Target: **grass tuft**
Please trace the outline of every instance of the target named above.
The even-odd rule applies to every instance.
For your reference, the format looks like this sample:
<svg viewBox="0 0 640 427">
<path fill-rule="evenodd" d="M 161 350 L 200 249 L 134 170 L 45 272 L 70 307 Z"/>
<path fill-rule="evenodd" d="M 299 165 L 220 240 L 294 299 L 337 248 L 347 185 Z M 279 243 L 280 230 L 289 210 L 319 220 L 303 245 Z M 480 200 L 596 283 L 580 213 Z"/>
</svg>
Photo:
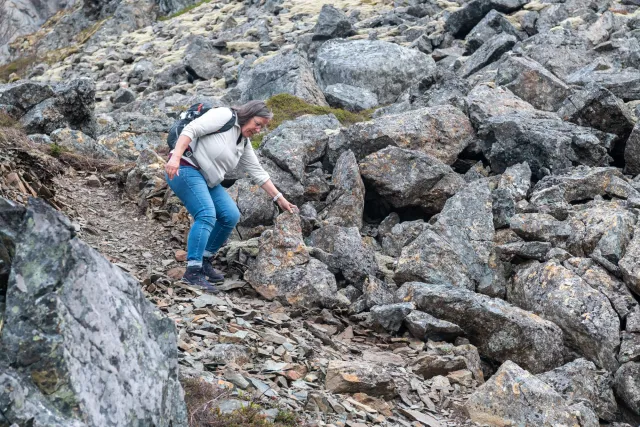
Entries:
<svg viewBox="0 0 640 427">
<path fill-rule="evenodd" d="M 365 110 L 360 112 L 352 112 L 347 110 L 310 104 L 303 100 L 290 94 L 282 93 L 269 98 L 266 102 L 267 106 L 272 110 L 274 116 L 269 125 L 269 129 L 274 129 L 284 122 L 307 114 L 316 115 L 334 114 L 340 123 L 345 126 L 355 123 L 370 120 L 374 109 Z M 268 131 L 268 130 L 253 137 L 252 144 L 254 148 L 258 148 Z"/>
<path fill-rule="evenodd" d="M 192 5 L 186 7 L 170 15 L 158 17 L 158 21 L 166 21 L 182 15 L 202 5 L 203 4 L 208 3 L 212 0 L 201 0 L 196 3 Z"/>
<path fill-rule="evenodd" d="M 219 403 L 230 396 L 229 391 L 200 379 L 191 378 L 182 380 L 182 385 L 185 392 L 185 402 L 187 407 L 189 427 L 297 427 L 303 425 L 302 421 L 293 413 L 289 411 L 280 411 L 273 422 L 268 420 L 261 413 L 263 407 L 253 402 L 244 407 L 225 414 L 221 413 L 218 407 Z"/>
</svg>

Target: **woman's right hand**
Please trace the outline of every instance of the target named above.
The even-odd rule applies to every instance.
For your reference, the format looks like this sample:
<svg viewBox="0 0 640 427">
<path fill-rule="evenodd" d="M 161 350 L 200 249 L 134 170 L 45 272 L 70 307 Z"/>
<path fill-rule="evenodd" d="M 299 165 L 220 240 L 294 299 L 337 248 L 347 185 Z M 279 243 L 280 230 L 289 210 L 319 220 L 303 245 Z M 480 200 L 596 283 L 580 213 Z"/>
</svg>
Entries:
<svg viewBox="0 0 640 427">
<path fill-rule="evenodd" d="M 175 176 L 179 175 L 179 170 L 180 162 L 178 157 L 172 156 L 172 158 L 167 162 L 165 166 L 165 170 L 170 180 L 174 178 Z"/>
</svg>

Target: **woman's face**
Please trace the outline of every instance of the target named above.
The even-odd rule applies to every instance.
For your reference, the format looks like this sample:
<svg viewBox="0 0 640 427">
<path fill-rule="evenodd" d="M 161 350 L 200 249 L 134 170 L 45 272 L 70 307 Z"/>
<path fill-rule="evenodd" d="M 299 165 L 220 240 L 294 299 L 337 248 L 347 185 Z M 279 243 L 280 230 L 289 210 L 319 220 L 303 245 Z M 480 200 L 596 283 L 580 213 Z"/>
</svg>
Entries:
<svg viewBox="0 0 640 427">
<path fill-rule="evenodd" d="M 241 127 L 241 132 L 244 137 L 250 138 L 254 135 L 258 133 L 265 128 L 269 121 L 269 119 L 261 117 L 254 116 L 246 123 Z"/>
</svg>

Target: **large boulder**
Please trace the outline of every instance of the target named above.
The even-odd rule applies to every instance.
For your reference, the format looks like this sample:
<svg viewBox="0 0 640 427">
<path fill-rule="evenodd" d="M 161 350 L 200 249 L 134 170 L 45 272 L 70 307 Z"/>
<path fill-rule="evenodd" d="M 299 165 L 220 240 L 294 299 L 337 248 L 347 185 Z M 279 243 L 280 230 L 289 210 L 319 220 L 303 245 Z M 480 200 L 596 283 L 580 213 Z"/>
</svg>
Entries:
<svg viewBox="0 0 640 427">
<path fill-rule="evenodd" d="M 293 214 L 286 212 L 281 214 L 276 218 L 274 228 L 264 232 L 260 238 L 259 252 L 257 257 L 244 276 L 247 281 L 260 295 L 270 300 L 277 299 L 282 302 L 291 305 L 311 307 L 312 306 L 332 307 L 337 305 L 338 297 L 335 277 L 322 262 L 310 257 L 308 249 L 303 243 L 300 218 Z"/>
<path fill-rule="evenodd" d="M 26 423 L 31 416 L 41 420 L 44 425 L 91 425 L 116 426 L 129 425 L 131 421 L 162 426 L 187 426 L 186 410 L 178 377 L 175 323 L 162 315 L 145 297 L 137 281 L 120 269 L 112 265 L 101 255 L 76 237 L 71 222 L 39 199 L 31 199 L 26 210 L 22 213 L 6 298 L 6 309 L 0 349 L 11 369 L 2 376 L 2 389 L 15 386 L 16 393 L 3 394 L 2 402 L 3 414 L 9 423 Z M 11 226 L 4 215 L 0 228 Z M 63 424 L 50 415 L 53 410 Z"/>
<path fill-rule="evenodd" d="M 573 257 L 566 260 L 563 265 L 578 275 L 588 284 L 600 292 L 608 298 L 612 306 L 622 321 L 638 312 L 639 305 L 626 285 L 620 280 L 590 258 L 585 258 Z"/>
<path fill-rule="evenodd" d="M 334 274 L 341 273 L 348 283 L 352 284 L 357 288 L 362 289 L 365 280 L 369 275 L 377 273 L 377 266 L 373 249 L 369 246 L 364 244 L 357 227 L 342 227 L 335 225 L 328 225 L 313 231 L 306 241 L 307 245 L 313 247 L 312 255 L 325 263 Z"/>
<path fill-rule="evenodd" d="M 379 396 L 389 398 L 395 397 L 397 393 L 397 387 L 394 379 L 388 369 L 383 365 L 368 362 L 358 361 L 359 362 L 351 361 L 333 360 L 328 363 L 325 381 L 325 388 L 332 393 L 365 393 L 371 396 Z"/>
<path fill-rule="evenodd" d="M 530 165 L 533 177 L 537 180 L 545 176 L 579 164 L 590 166 L 606 166 L 611 159 L 608 152 L 616 136 L 565 122 L 557 118 L 541 118 L 527 112 L 519 112 L 495 117 L 486 120 L 478 135 L 484 139 L 487 147 L 485 154 L 490 162 L 492 171 L 501 173 L 509 166 L 525 161 Z"/>
<path fill-rule="evenodd" d="M 381 244 L 383 253 L 389 256 L 396 257 L 400 256 L 402 249 L 414 240 L 424 231 L 429 228 L 428 224 L 421 220 L 416 220 L 414 221 L 407 221 L 393 225 L 389 232 L 383 234 L 379 232 L 379 236 L 381 236 Z"/>
<path fill-rule="evenodd" d="M 465 38 L 466 53 L 472 53 L 495 35 L 503 33 L 518 37 L 517 31 L 507 18 L 499 12 L 494 9 L 487 13 L 482 19 L 471 31 Z"/>
<path fill-rule="evenodd" d="M 603 64 L 598 61 L 588 66 L 577 70 L 568 76 L 565 81 L 569 84 L 582 85 L 594 83 L 607 89 L 626 102 L 640 99 L 640 70 L 632 68 L 626 68 L 620 69 L 612 68 L 607 64 Z"/>
<path fill-rule="evenodd" d="M 400 95 L 414 83 L 432 75 L 435 68 L 435 63 L 431 57 L 417 50 L 407 48 L 390 42 L 365 40 L 348 41 L 330 40 L 322 45 L 318 51 L 315 66 L 315 73 L 317 81 L 322 89 L 334 84 L 341 83 L 366 89 L 376 94 L 381 104 L 387 104 L 394 103 Z M 393 57 L 393 61 L 388 60 Z"/>
<path fill-rule="evenodd" d="M 445 283 L 496 296 L 504 296 L 504 278 L 496 255 L 493 240 L 494 234 L 491 194 L 486 181 L 480 180 L 470 184 L 447 201 L 435 224 L 427 228 L 412 242 L 403 249 L 398 261 L 394 279 L 399 283 L 416 280 L 432 283 Z"/>
<path fill-rule="evenodd" d="M 498 60 L 515 45 L 517 39 L 515 36 L 508 34 L 497 34 L 487 41 L 468 58 L 466 60 L 457 72 L 463 77 L 466 78 L 479 71 L 486 66 Z"/>
<path fill-rule="evenodd" d="M 319 214 L 321 219 L 329 219 L 334 218 L 335 224 L 347 227 L 354 227 L 361 228 L 363 219 L 365 187 L 360 174 L 356 158 L 352 151 L 345 151 L 338 159 L 333 171 L 332 182 L 334 188 L 328 196 L 326 202 L 326 207 Z"/>
<path fill-rule="evenodd" d="M 340 124 L 333 114 L 319 116 L 305 115 L 284 123 L 266 136 L 260 148 L 260 153 L 272 160 L 285 171 L 289 172 L 299 181 L 303 182 L 307 165 L 318 161 L 325 153 L 327 131 L 339 129 Z"/>
<path fill-rule="evenodd" d="M 522 308 L 533 312 L 558 325 L 563 331 L 567 346 L 601 367 L 613 372 L 619 367 L 616 357 L 620 342 L 620 322 L 608 299 L 598 291 L 590 286 L 576 274 L 554 261 L 542 264 L 534 261 L 518 270 L 508 285 L 507 300 Z"/>
<path fill-rule="evenodd" d="M 635 120 L 632 114 L 623 101 L 608 90 L 596 84 L 590 84 L 569 96 L 559 108 L 558 115 L 564 119 L 581 126 L 590 127 L 605 132 L 617 135 L 623 144 L 627 140 L 634 126 Z"/>
<path fill-rule="evenodd" d="M 26 114 L 21 117 L 20 122 L 25 132 L 29 134 L 49 134 L 56 130 L 67 126 L 68 124 L 64 116 L 56 106 L 55 98 L 48 98 L 30 109 Z"/>
<path fill-rule="evenodd" d="M 466 115 L 455 107 L 448 105 L 429 107 L 398 114 L 383 116 L 367 122 L 357 123 L 341 132 L 343 140 L 340 145 L 335 145 L 329 142 L 327 153 L 330 160 L 349 148 L 354 152 L 356 159 L 360 160 L 370 154 L 389 146 L 393 146 L 418 151 L 429 155 L 448 165 L 453 164 L 460 153 L 464 150 L 475 135 L 472 125 Z"/>
<path fill-rule="evenodd" d="M 563 397 L 538 378 L 511 361 L 507 361 L 500 368 L 487 382 L 478 388 L 465 404 L 467 410 L 472 421 L 481 424 L 498 425 L 502 426 L 513 425 L 533 425 L 542 427 L 569 426 L 597 427 L 599 423 L 596 415 L 587 408 L 571 406 Z"/>
<path fill-rule="evenodd" d="M 355 34 L 353 27 L 345 13 L 337 9 L 330 4 L 324 4 L 321 9 L 315 26 L 313 30 L 313 40 L 325 40 L 335 38 L 345 38 Z"/>
<path fill-rule="evenodd" d="M 260 235 L 266 226 L 272 225 L 279 212 L 278 207 L 273 203 L 271 198 L 257 185 L 253 185 L 249 179 L 242 178 L 236 181 L 227 191 L 236 204 L 241 215 L 236 228 L 242 239 L 252 238 Z"/>
<path fill-rule="evenodd" d="M 624 152 L 625 172 L 626 173 L 634 176 L 640 174 L 640 123 L 636 123 L 626 143 Z"/>
<path fill-rule="evenodd" d="M 237 87 L 241 92 L 240 98 L 241 102 L 257 99 L 265 100 L 280 93 L 288 93 L 315 105 L 327 105 L 326 101 L 322 92 L 315 82 L 312 70 L 306 59 L 296 52 L 287 52 L 261 58 L 251 64 L 242 68 L 239 73 Z"/>
<path fill-rule="evenodd" d="M 527 0 L 472 0 L 460 8 L 450 13 L 445 22 L 445 29 L 451 33 L 456 37 L 463 37 L 470 31 L 482 20 L 484 16 L 492 10 L 500 12 L 509 13 L 517 10 L 526 4 Z"/>
<path fill-rule="evenodd" d="M 220 57 L 220 51 L 212 40 L 208 40 L 203 36 L 196 36 L 187 47 L 184 52 L 184 65 L 189 68 L 189 72 L 197 77 L 205 80 L 221 78 L 223 74 L 222 69 L 222 60 Z"/>
<path fill-rule="evenodd" d="M 95 82 L 91 78 L 82 77 L 84 78 L 71 79 L 58 84 L 54 89 L 57 109 L 65 116 L 70 128 L 79 130 L 92 137 L 96 137 L 97 127 L 96 121 L 94 113 L 96 88 Z"/>
<path fill-rule="evenodd" d="M 622 365 L 615 374 L 614 381 L 614 389 L 618 397 L 624 402 L 627 407 L 633 411 L 636 415 L 640 415 L 640 363 L 636 362 L 629 362 Z"/>
<path fill-rule="evenodd" d="M 0 104 L 15 106 L 23 114 L 31 108 L 45 100 L 54 96 L 55 94 L 52 88 L 48 85 L 43 83 L 39 83 L 27 80 L 22 80 L 17 82 L 0 86 Z"/>
<path fill-rule="evenodd" d="M 578 201 L 587 201 L 599 196 L 623 199 L 640 199 L 640 194 L 625 178 L 619 169 L 608 167 L 600 167 L 592 168 L 580 166 L 561 174 L 546 176 L 534 186 L 530 199 L 531 204 L 540 212 L 552 214 L 560 219 L 565 219 L 568 215 L 569 211 L 573 209 L 572 204 Z"/>
<path fill-rule="evenodd" d="M 537 62 L 529 58 L 511 55 L 501 62 L 496 77 L 496 83 L 505 87 L 512 91 L 514 94 L 532 104 L 535 108 L 546 111 L 556 111 L 564 100 L 571 92 L 569 86 Z"/>
<path fill-rule="evenodd" d="M 327 101 L 333 107 L 346 109 L 350 111 L 358 111 L 370 109 L 375 107 L 379 104 L 377 95 L 369 90 L 340 83 L 327 86 L 324 91 L 324 94 Z"/>
<path fill-rule="evenodd" d="M 416 309 L 428 313 L 435 317 L 458 325 L 483 356 L 502 362 L 511 360 L 525 367 L 533 373 L 540 373 L 562 365 L 565 357 L 565 349 L 563 343 L 563 332 L 557 325 L 534 314 L 516 307 L 501 299 L 491 298 L 460 287 L 443 284 L 429 284 L 417 282 L 404 283 L 397 293 L 398 301 L 414 302 Z"/>
<path fill-rule="evenodd" d="M 79 130 L 75 130 L 65 127 L 53 131 L 50 136 L 52 143 L 53 143 L 69 151 L 91 158 L 103 159 L 116 158 L 116 154 L 111 151 L 103 145 L 88 135 Z"/>
<path fill-rule="evenodd" d="M 521 42 L 514 48 L 514 52 L 532 59 L 540 64 L 559 78 L 571 83 L 571 81 L 567 80 L 568 76 L 590 63 L 595 59 L 596 52 L 593 50 L 589 41 L 571 30 L 565 29 L 560 29 L 557 31 L 552 31 L 540 33 Z"/>
<path fill-rule="evenodd" d="M 468 106 L 468 112 L 472 123 L 477 127 L 481 126 L 485 121 L 493 117 L 498 116 L 525 111 L 535 114 L 535 109 L 532 105 L 516 96 L 508 89 L 490 84 L 479 84 L 472 89 L 468 94 L 466 98 L 466 102 Z"/>
<path fill-rule="evenodd" d="M 359 164 L 362 177 L 365 183 L 369 185 L 383 198 L 395 208 L 418 207 L 424 210 L 426 214 L 432 215 L 440 211 L 447 200 L 463 187 L 464 183 L 463 178 L 439 160 L 429 155 L 418 151 L 389 146 L 364 158 Z"/>
<path fill-rule="evenodd" d="M 588 401 L 600 419 L 611 422 L 618 418 L 618 407 L 612 389 L 612 375 L 606 371 L 597 369 L 593 363 L 581 358 L 553 370 L 537 375 L 539 379 L 552 388 L 569 402 L 578 402 L 584 400 Z"/>
</svg>

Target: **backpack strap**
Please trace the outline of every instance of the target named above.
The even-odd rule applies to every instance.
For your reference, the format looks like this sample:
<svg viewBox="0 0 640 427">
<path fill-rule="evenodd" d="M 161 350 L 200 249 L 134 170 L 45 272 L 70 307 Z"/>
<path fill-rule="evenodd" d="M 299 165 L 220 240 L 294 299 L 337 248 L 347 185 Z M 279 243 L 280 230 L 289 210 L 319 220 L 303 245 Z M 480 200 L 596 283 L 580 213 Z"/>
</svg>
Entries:
<svg viewBox="0 0 640 427">
<path fill-rule="evenodd" d="M 234 127 L 236 123 L 237 115 L 234 109 L 230 108 L 232 115 L 228 122 L 225 123 L 222 127 L 215 131 L 210 134 L 223 133 L 229 130 Z M 185 151 L 185 155 L 188 151 L 188 155 L 185 157 L 191 157 L 197 143 L 196 139 L 193 150 L 189 145 Z M 203 104 L 199 104 L 198 111 L 199 111 Z"/>
</svg>

